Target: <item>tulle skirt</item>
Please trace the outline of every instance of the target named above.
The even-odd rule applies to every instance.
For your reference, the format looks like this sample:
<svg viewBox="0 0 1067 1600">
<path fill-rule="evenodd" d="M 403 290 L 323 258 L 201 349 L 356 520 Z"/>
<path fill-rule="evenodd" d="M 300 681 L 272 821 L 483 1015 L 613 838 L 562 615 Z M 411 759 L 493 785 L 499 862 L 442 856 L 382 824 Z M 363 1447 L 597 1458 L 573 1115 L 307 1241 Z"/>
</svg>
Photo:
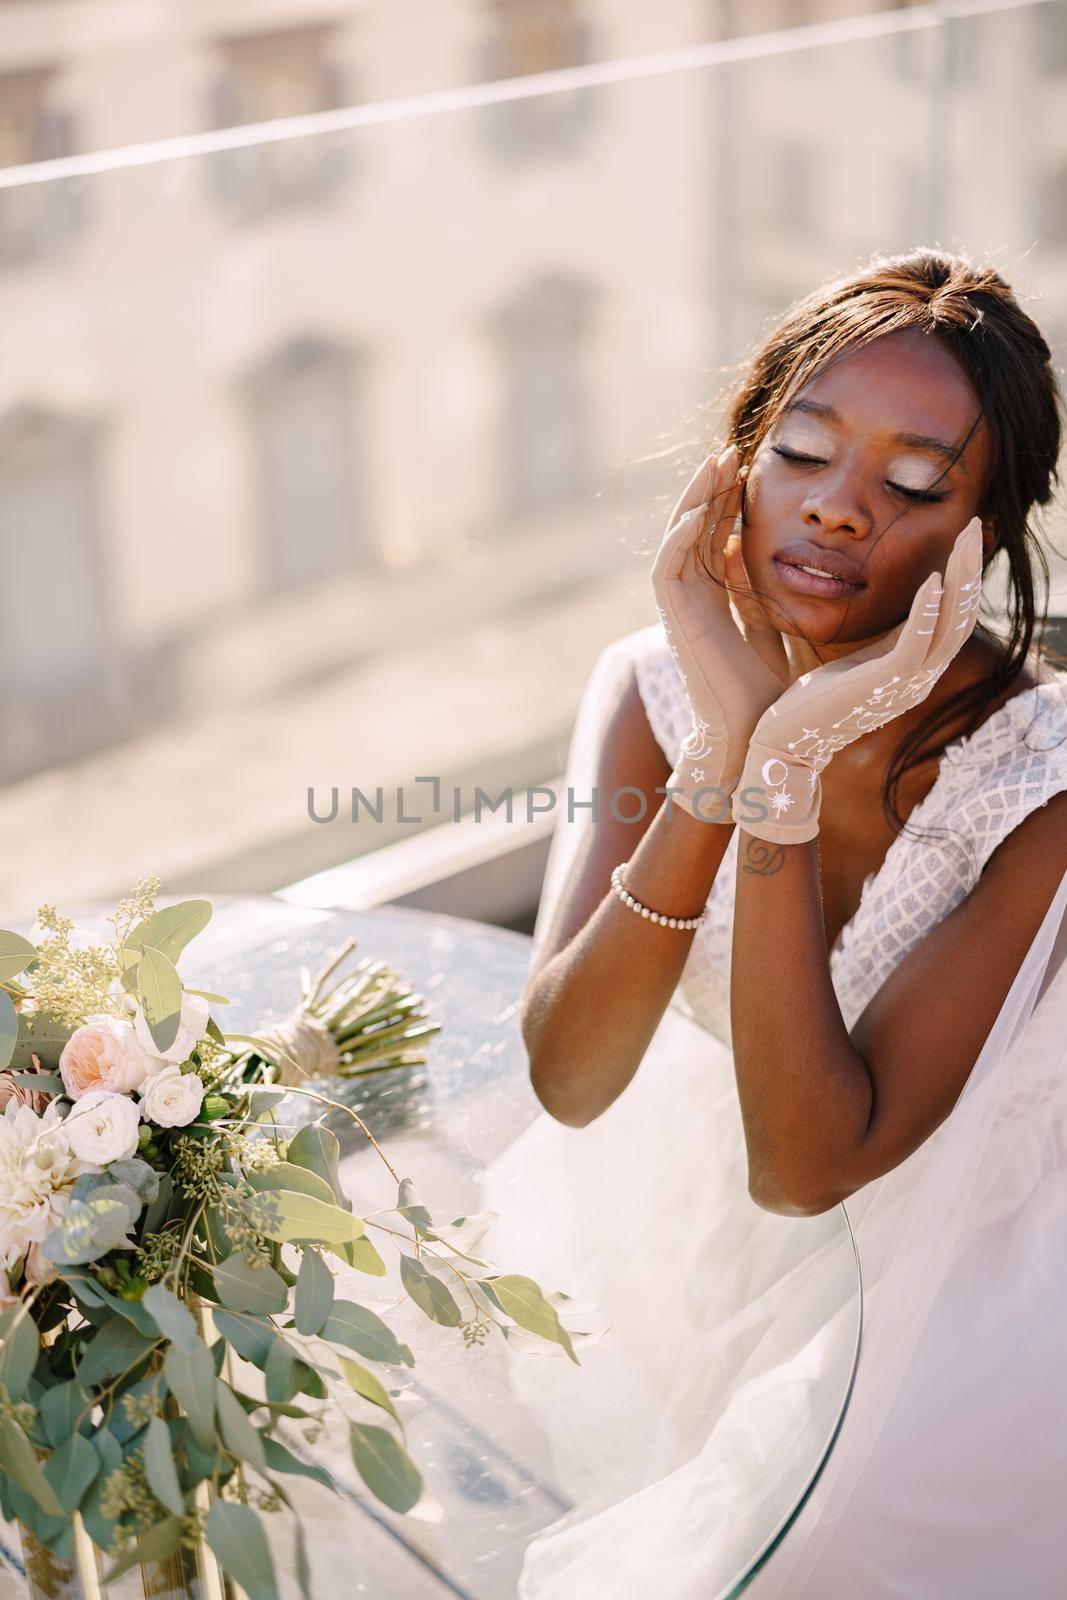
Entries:
<svg viewBox="0 0 1067 1600">
<path fill-rule="evenodd" d="M 580 1349 L 581 1364 L 516 1354 L 510 1382 L 552 1437 L 555 1472 L 574 1508 L 527 1545 L 517 1600 L 707 1600 L 740 1592 L 741 1574 L 757 1569 L 743 1592 L 759 1600 L 1001 1599 L 1011 1593 L 1042 1600 L 1067 1593 L 1061 1517 L 1067 1485 L 1067 1390 L 1060 1379 L 1067 1310 L 1061 1243 L 1067 1235 L 1067 966 L 1060 969 L 1031 1020 L 1040 967 L 1030 987 L 1014 990 L 953 1113 L 910 1158 L 851 1197 L 846 1208 L 863 1269 L 862 1336 L 855 1365 L 860 1294 L 850 1229 L 840 1208 L 808 1220 L 762 1212 L 749 1198 L 743 1134 L 730 1050 L 671 1006 L 633 1082 L 605 1114 L 580 1131 L 540 1116 L 491 1168 L 484 1203 L 501 1214 L 493 1232 L 493 1253 L 550 1287 L 596 1302 L 610 1326 L 599 1342 Z M 1064 911 L 1066 878 L 1048 928 Z"/>
</svg>

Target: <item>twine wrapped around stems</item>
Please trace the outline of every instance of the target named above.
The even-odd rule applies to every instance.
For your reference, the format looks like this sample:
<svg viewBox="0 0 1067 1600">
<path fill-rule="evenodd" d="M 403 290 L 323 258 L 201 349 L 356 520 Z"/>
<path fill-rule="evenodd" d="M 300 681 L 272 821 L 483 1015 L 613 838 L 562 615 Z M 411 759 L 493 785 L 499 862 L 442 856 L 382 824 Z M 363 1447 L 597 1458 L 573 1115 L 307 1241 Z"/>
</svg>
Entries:
<svg viewBox="0 0 1067 1600">
<path fill-rule="evenodd" d="M 231 1035 L 248 1041 L 253 1052 L 272 1067 L 274 1081 L 286 1086 L 299 1085 L 304 1079 L 337 1076 L 347 1078 L 425 1063 L 426 1054 L 414 1044 L 440 1031 L 440 1024 L 430 1020 L 421 996 L 413 993 L 399 973 L 384 961 L 363 958 L 352 971 L 327 988 L 327 981 L 358 943 L 352 936 L 337 949 L 313 979 L 306 967 L 301 969 L 302 999 L 283 1019 L 259 1027 L 253 1035 Z"/>
</svg>

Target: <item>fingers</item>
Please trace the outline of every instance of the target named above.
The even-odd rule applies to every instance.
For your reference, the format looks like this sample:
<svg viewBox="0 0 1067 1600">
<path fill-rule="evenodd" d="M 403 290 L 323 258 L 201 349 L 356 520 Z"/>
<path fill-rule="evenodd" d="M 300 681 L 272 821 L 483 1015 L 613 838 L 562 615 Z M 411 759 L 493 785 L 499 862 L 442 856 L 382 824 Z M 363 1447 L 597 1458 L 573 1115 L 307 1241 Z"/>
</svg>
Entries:
<svg viewBox="0 0 1067 1600">
<path fill-rule="evenodd" d="M 686 558 L 710 528 L 708 552 L 710 566 L 721 581 L 724 575 L 717 565 L 721 566 L 722 549 L 738 515 L 740 492 L 736 469 L 737 455 L 736 446 L 731 446 L 719 460 L 710 455 L 696 474 L 678 504 L 678 514 L 670 519 L 653 567 L 653 583 L 681 579 Z M 687 504 L 701 487 L 706 489 L 706 498 Z"/>
<path fill-rule="evenodd" d="M 981 598 L 983 545 L 980 518 L 974 517 L 957 537 L 946 565 L 941 603 L 925 665 L 937 669 L 947 665 L 969 636 L 974 626 Z"/>
<path fill-rule="evenodd" d="M 732 464 L 730 459 L 731 453 L 736 461 L 736 445 L 731 445 L 719 458 L 713 452 L 702 462 L 679 499 L 667 522 L 668 530 L 672 528 L 678 518 L 699 505 L 712 502 L 716 475 L 723 467 L 730 468 Z"/>
</svg>

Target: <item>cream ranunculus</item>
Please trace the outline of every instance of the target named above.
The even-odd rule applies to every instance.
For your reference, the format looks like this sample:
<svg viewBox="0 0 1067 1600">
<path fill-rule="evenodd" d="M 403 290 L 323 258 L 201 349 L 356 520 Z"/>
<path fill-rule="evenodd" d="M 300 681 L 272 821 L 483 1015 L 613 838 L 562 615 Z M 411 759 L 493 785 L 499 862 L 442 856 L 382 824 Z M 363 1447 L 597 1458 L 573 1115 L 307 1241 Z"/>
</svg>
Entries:
<svg viewBox="0 0 1067 1600">
<path fill-rule="evenodd" d="M 141 1111 L 144 1118 L 162 1127 L 184 1127 L 194 1121 L 199 1114 L 204 1097 L 204 1084 L 196 1073 L 182 1074 L 177 1064 L 172 1064 L 145 1082 L 141 1101 Z"/>
<path fill-rule="evenodd" d="M 139 1106 L 126 1095 L 97 1090 L 84 1095 L 75 1103 L 63 1124 L 63 1132 L 73 1153 L 83 1161 L 103 1167 L 114 1161 L 131 1158 L 138 1149 L 140 1115 Z"/>
<path fill-rule="evenodd" d="M 128 1021 L 108 1015 L 97 1015 L 73 1032 L 60 1055 L 59 1068 L 68 1095 L 75 1101 L 91 1092 L 103 1090 L 120 1094 L 128 1094 L 139 1087 L 152 1067 L 152 1058 L 139 1041 L 132 1024 Z"/>
<path fill-rule="evenodd" d="M 142 1008 L 138 1006 L 134 1018 L 134 1028 L 137 1038 L 149 1056 L 156 1058 L 149 1064 L 148 1075 L 161 1071 L 160 1062 L 179 1064 L 185 1061 L 206 1030 L 209 1020 L 209 1004 L 201 996 L 183 992 L 179 1026 L 175 1039 L 166 1050 L 160 1051 L 154 1041 Z"/>
</svg>

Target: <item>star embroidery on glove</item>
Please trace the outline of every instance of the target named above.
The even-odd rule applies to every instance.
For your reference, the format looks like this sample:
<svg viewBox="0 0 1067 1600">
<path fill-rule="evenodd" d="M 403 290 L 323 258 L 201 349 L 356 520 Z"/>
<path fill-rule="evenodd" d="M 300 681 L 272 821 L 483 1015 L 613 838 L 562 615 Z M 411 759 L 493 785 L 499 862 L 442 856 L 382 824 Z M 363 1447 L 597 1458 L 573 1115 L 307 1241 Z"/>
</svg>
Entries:
<svg viewBox="0 0 1067 1600">
<path fill-rule="evenodd" d="M 702 782 L 705 776 L 704 769 L 694 767 L 692 777 L 698 782 Z"/>
<path fill-rule="evenodd" d="M 793 802 L 792 798 L 784 789 L 776 792 L 772 795 L 771 802 L 772 808 L 776 816 L 780 816 L 792 806 Z"/>
</svg>

